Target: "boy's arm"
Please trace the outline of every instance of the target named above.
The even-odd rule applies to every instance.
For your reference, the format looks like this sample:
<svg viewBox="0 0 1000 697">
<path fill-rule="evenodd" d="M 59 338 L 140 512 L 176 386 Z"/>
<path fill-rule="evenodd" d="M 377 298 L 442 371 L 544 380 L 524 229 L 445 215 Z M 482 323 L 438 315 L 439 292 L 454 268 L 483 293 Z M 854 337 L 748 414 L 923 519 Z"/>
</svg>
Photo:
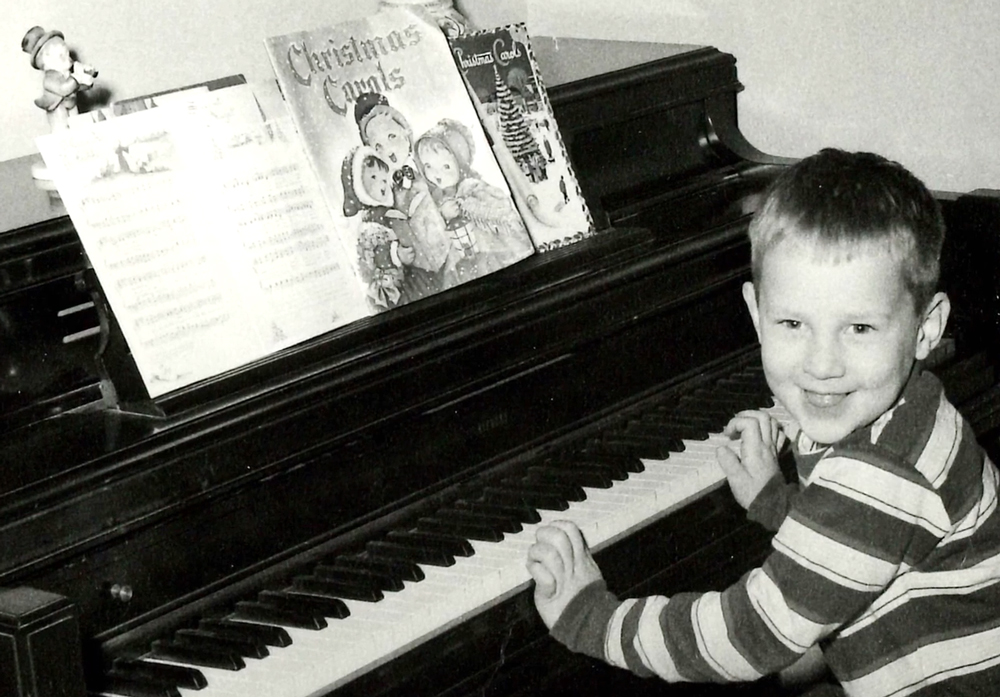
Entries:
<svg viewBox="0 0 1000 697">
<path fill-rule="evenodd" d="M 864 489 L 865 496 L 855 495 L 869 465 L 849 458 L 828 458 L 818 466 L 811 485 L 797 496 L 790 512 L 775 537 L 774 549 L 765 563 L 722 592 L 684 593 L 669 597 L 657 596 L 619 601 L 604 589 L 602 580 L 587 573 L 563 581 L 581 565 L 563 561 L 564 552 L 554 568 L 547 567 L 541 593 L 536 587 L 536 602 L 554 636 L 575 651 L 584 652 L 641 675 L 657 675 L 669 681 L 751 681 L 786 668 L 818 641 L 860 614 L 897 575 L 902 564 L 914 563 L 935 544 L 917 523 L 939 505 L 932 491 L 915 501 L 912 483 L 897 477 L 882 477 Z M 575 560 L 578 546 L 571 540 L 559 543 Z M 560 582 L 567 591 L 570 599 L 560 595 Z M 537 567 L 531 574 L 539 580 Z"/>
<path fill-rule="evenodd" d="M 779 472 L 768 481 L 747 508 L 747 519 L 758 523 L 768 530 L 776 532 L 790 511 L 794 497 L 798 494 L 798 484 L 785 482 L 783 475 Z"/>
</svg>

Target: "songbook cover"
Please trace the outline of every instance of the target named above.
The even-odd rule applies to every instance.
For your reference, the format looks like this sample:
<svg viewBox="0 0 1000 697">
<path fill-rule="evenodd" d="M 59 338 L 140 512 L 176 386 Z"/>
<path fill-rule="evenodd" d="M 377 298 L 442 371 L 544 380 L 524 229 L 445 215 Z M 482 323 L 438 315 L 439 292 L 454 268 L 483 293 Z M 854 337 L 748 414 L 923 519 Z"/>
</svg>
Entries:
<svg viewBox="0 0 1000 697">
<path fill-rule="evenodd" d="M 383 10 L 361 20 L 266 39 L 266 46 L 287 106 L 348 248 L 356 249 L 355 262 L 373 310 L 383 311 L 447 289 L 506 267 L 534 253 L 534 248 L 451 54 L 446 38 L 432 18 L 415 10 Z"/>
<path fill-rule="evenodd" d="M 525 24 L 520 23 L 449 38 L 455 61 L 462 72 L 483 124 L 492 138 L 494 149 L 537 250 L 543 252 L 570 244 L 595 234 L 595 227 L 566 151 L 531 45 Z"/>
</svg>

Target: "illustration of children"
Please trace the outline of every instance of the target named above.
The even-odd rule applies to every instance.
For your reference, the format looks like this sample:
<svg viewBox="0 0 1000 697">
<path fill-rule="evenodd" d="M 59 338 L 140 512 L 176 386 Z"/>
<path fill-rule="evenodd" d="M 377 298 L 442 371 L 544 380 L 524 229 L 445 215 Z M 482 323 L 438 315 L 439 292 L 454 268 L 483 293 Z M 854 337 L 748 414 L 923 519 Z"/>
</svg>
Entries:
<svg viewBox="0 0 1000 697">
<path fill-rule="evenodd" d="M 374 150 L 391 169 L 394 207 L 408 219 L 412 234 L 413 266 L 436 275 L 435 283 L 441 288 L 448 288 L 457 281 L 449 271 L 453 264 L 449 262 L 451 247 L 444 220 L 429 193 L 427 185 L 414 163 L 412 152 L 413 134 L 407 119 L 397 110 L 390 106 L 385 96 L 379 93 L 367 93 L 360 96 L 355 105 L 355 117 L 362 142 Z"/>
<path fill-rule="evenodd" d="M 51 130 L 57 130 L 67 126 L 69 117 L 78 113 L 77 102 L 78 93 L 93 86 L 97 71 L 91 66 L 73 60 L 62 32 L 55 30 L 46 32 L 41 26 L 33 26 L 23 37 L 21 45 L 23 51 L 29 54 L 32 67 L 43 71 L 42 95 L 34 100 L 35 105 L 46 111 Z"/>
<path fill-rule="evenodd" d="M 376 304 L 384 308 L 400 305 L 440 291 L 441 283 L 438 275 L 416 265 L 416 243 L 409 219 L 396 207 L 392 189 L 391 168 L 371 147 L 360 146 L 351 151 L 345 159 L 342 170 L 342 182 L 344 190 L 344 214 L 349 217 L 361 214 L 361 230 L 365 232 L 364 246 L 375 245 L 370 254 L 372 269 L 378 269 L 375 287 L 379 289 Z M 386 295 L 390 287 L 399 292 L 397 297 Z M 369 283 L 374 279 L 366 278 Z"/>
<path fill-rule="evenodd" d="M 462 252 L 462 258 L 456 265 L 456 271 L 462 281 L 498 270 L 533 253 L 533 246 L 520 216 L 514 207 L 511 197 L 503 190 L 482 180 L 471 166 L 475 152 L 472 134 L 465 125 L 450 119 L 443 119 L 419 138 L 414 148 L 420 171 L 429 183 L 431 192 L 452 234 L 453 246 Z"/>
</svg>

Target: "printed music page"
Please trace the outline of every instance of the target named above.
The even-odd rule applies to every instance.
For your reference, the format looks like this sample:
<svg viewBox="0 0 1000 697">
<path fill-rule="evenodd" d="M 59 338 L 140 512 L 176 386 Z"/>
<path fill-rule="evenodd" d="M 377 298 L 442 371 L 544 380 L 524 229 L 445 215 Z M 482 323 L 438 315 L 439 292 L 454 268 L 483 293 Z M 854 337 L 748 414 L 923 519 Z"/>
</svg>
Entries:
<svg viewBox="0 0 1000 697">
<path fill-rule="evenodd" d="M 341 244 L 304 153 L 289 122 L 237 119 L 226 90 L 207 93 L 202 101 L 163 106 L 38 138 L 40 149 L 152 398 L 219 374 L 368 315 L 362 287 Z"/>
</svg>

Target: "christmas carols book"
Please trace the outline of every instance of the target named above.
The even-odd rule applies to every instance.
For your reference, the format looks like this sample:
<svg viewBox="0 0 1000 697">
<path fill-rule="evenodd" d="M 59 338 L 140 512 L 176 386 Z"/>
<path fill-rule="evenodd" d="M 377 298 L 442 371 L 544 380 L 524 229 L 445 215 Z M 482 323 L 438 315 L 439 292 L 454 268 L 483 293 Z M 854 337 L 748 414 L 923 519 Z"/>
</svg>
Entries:
<svg viewBox="0 0 1000 697">
<path fill-rule="evenodd" d="M 366 290 L 367 302 L 374 311 L 386 310 L 444 290 L 508 266 L 534 253 L 534 248 L 457 69 L 444 35 L 429 15 L 406 9 L 383 10 L 361 20 L 266 39 L 266 45 L 288 110 L 295 123 L 323 193 Z"/>
<path fill-rule="evenodd" d="M 450 38 L 454 59 L 466 79 L 468 89 L 484 126 L 492 138 L 495 153 L 538 251 L 543 252 L 573 243 L 594 234 L 594 224 L 564 146 L 531 46 L 529 35 L 524 24 L 515 24 Z"/>
</svg>

